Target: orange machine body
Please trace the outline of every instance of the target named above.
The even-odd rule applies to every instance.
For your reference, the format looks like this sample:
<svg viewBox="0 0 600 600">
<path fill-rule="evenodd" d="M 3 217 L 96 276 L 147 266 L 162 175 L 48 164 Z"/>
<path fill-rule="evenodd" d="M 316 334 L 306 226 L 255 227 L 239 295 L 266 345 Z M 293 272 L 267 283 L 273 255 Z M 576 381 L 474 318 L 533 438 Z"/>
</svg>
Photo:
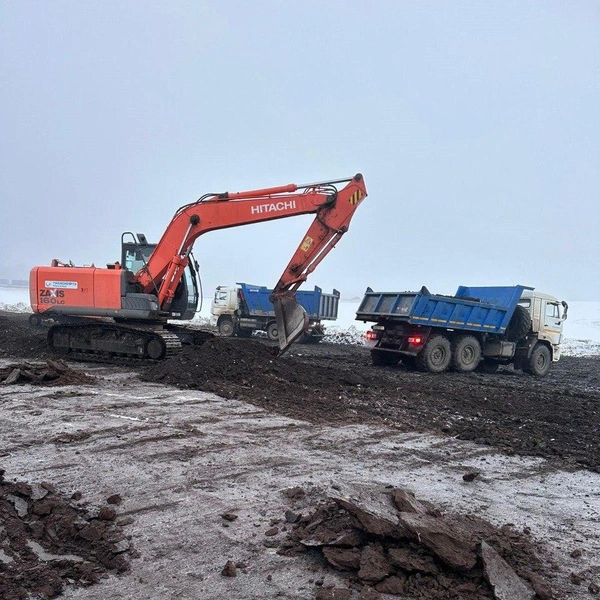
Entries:
<svg viewBox="0 0 600 600">
<path fill-rule="evenodd" d="M 35 313 L 43 313 L 49 310 L 64 307 L 68 308 L 71 314 L 90 314 L 88 309 L 92 310 L 93 315 L 98 309 L 104 313 L 121 310 L 121 300 L 124 293 L 123 284 L 125 273 L 123 269 L 111 269 L 91 267 L 47 267 L 39 266 L 33 268 L 30 273 L 30 300 L 32 308 Z"/>
</svg>

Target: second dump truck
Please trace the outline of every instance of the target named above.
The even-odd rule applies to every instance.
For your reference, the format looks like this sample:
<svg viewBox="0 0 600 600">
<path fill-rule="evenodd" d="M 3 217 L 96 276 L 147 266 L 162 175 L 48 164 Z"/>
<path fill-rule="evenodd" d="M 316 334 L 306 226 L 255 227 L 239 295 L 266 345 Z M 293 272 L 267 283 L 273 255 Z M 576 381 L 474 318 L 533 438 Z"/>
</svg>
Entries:
<svg viewBox="0 0 600 600">
<path fill-rule="evenodd" d="M 357 312 L 356 320 L 375 323 L 367 334 L 373 365 L 397 365 L 401 360 L 413 364 L 421 370 L 437 373 L 450 369 L 461 372 L 480 370 L 494 373 L 500 365 L 511 364 L 534 376 L 542 377 L 546 375 L 552 363 L 559 360 L 564 321 L 567 317 L 568 304 L 524 285 L 511 286 L 477 287 L 460 286 L 454 296 L 432 294 L 425 286 L 418 292 L 376 292 L 368 288 Z"/>
<path fill-rule="evenodd" d="M 271 298 L 273 290 L 266 287 L 237 282 L 236 286 L 217 286 L 211 306 L 211 325 L 216 326 L 222 336 L 250 337 L 254 331 L 266 331 L 268 339 L 275 341 L 279 338 L 278 325 L 275 318 L 275 311 Z M 323 321 L 337 319 L 340 292 L 334 289 L 332 294 L 325 293 L 316 285 L 313 291 L 301 290 L 295 292 L 295 298 L 299 305 L 305 310 L 308 317 L 308 326 L 299 342 L 318 343 L 325 335 Z"/>
</svg>

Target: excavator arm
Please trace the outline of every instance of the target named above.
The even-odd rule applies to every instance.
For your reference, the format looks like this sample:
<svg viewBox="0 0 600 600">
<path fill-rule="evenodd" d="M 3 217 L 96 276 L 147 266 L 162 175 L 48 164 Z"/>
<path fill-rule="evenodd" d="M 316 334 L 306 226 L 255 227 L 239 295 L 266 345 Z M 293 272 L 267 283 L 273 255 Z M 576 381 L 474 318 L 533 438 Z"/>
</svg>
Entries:
<svg viewBox="0 0 600 600">
<path fill-rule="evenodd" d="M 291 184 L 284 186 L 234 193 L 207 194 L 195 202 L 182 207 L 177 211 L 147 263 L 134 277 L 143 292 L 156 294 L 162 311 L 168 311 L 189 260 L 193 244 L 198 237 L 209 231 L 305 214 L 315 214 L 315 218 L 275 287 L 272 297 L 279 329 L 279 346 L 282 353 L 304 332 L 307 320 L 303 309 L 295 301 L 294 292 L 323 259 L 347 230 L 354 212 L 367 194 L 362 174 L 358 174 L 351 178 L 301 185 Z M 335 185 L 340 183 L 347 183 L 339 192 Z"/>
</svg>

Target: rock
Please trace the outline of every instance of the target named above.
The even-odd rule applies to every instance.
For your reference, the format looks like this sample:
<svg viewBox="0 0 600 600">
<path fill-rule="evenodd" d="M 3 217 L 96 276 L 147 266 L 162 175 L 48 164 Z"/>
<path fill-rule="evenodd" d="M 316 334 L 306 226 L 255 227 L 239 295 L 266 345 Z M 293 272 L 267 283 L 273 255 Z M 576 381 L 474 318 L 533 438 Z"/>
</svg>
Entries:
<svg viewBox="0 0 600 600">
<path fill-rule="evenodd" d="M 360 556 L 360 569 L 358 573 L 358 577 L 363 580 L 369 582 L 378 582 L 393 573 L 394 570 L 387 558 L 385 556 L 382 548 L 377 544 L 371 544 L 362 549 Z"/>
<path fill-rule="evenodd" d="M 386 594 L 398 595 L 399 596 L 406 594 L 405 582 L 406 584 L 406 578 L 399 575 L 394 575 L 383 580 L 376 585 L 376 590 L 381 593 Z"/>
<path fill-rule="evenodd" d="M 289 488 L 282 490 L 282 494 L 286 496 L 287 498 L 292 499 L 297 499 L 304 498 L 305 494 L 304 490 L 300 487 L 296 486 L 296 487 Z"/>
<path fill-rule="evenodd" d="M 113 504 L 117 505 L 121 504 L 122 500 L 122 497 L 118 494 L 113 494 L 106 499 L 107 504 Z"/>
<path fill-rule="evenodd" d="M 28 514 L 28 504 L 26 500 L 20 497 L 9 494 L 5 496 L 6 500 L 12 503 L 16 512 L 18 516 L 22 518 Z"/>
<path fill-rule="evenodd" d="M 124 539 L 114 545 L 114 552 L 119 553 L 127 551 L 130 547 L 130 543 L 128 540 Z"/>
<path fill-rule="evenodd" d="M 417 500 L 414 494 L 408 490 L 397 488 L 393 488 L 391 495 L 392 501 L 399 512 L 412 512 L 420 514 L 437 514 L 438 512 L 430 503 Z"/>
<path fill-rule="evenodd" d="M 485 542 L 481 542 L 481 554 L 484 570 L 484 575 L 491 587 L 497 600 L 533 600 L 535 596 L 533 589 L 524 582 L 494 549 Z"/>
<path fill-rule="evenodd" d="M 596 595 L 600 594 L 600 587 L 596 584 L 593 581 L 588 587 L 588 592 L 589 590 L 590 594 Z"/>
<path fill-rule="evenodd" d="M 327 546 L 323 548 L 323 553 L 328 562 L 337 569 L 344 570 L 358 570 L 360 566 L 361 551 L 357 548 L 342 548 Z"/>
<path fill-rule="evenodd" d="M 360 484 L 340 486 L 339 493 L 330 495 L 331 499 L 355 516 L 360 522 L 365 531 L 372 534 L 389 536 L 398 539 L 404 539 L 409 536 L 406 528 L 399 523 L 397 511 L 392 502 L 390 495 L 385 492 L 385 488 Z"/>
<path fill-rule="evenodd" d="M 574 549 L 570 554 L 571 557 L 574 558 L 578 558 L 582 556 L 582 551 L 579 549 Z"/>
<path fill-rule="evenodd" d="M 388 556 L 392 565 L 405 571 L 411 572 L 416 571 L 427 573 L 436 574 L 438 569 L 433 559 L 427 556 L 422 556 L 413 551 L 410 548 L 405 547 L 401 548 L 390 548 L 388 551 Z"/>
<path fill-rule="evenodd" d="M 573 572 L 570 575 L 570 580 L 572 584 L 576 585 L 580 585 L 583 581 L 583 577 Z"/>
<path fill-rule="evenodd" d="M 468 540 L 461 530 L 440 518 L 412 513 L 400 513 L 400 520 L 408 530 L 412 533 L 412 537 L 424 545 L 442 561 L 453 568 L 464 571 L 472 569 L 477 564 L 476 544 Z"/>
<path fill-rule="evenodd" d="M 49 492 L 43 485 L 34 483 L 31 486 L 31 494 L 30 496 L 32 500 L 40 500 L 47 496 Z"/>
<path fill-rule="evenodd" d="M 462 475 L 463 480 L 467 482 L 470 482 L 474 480 L 480 475 L 480 471 L 470 471 Z"/>
<path fill-rule="evenodd" d="M 277 527 L 273 527 L 265 531 L 264 535 L 268 537 L 271 537 L 276 535 L 279 533 L 279 529 Z"/>
<path fill-rule="evenodd" d="M 237 569 L 234 561 L 228 560 L 230 561 L 227 561 L 224 567 L 221 572 L 221 575 L 227 577 L 236 577 L 237 573 Z"/>
<path fill-rule="evenodd" d="M 285 516 L 286 522 L 291 523 L 295 523 L 299 521 L 302 515 L 299 513 L 294 512 L 290 510 L 285 511 Z"/>
<path fill-rule="evenodd" d="M 227 512 L 220 515 L 222 519 L 223 519 L 227 521 L 232 522 L 238 519 L 238 515 L 235 514 L 231 512 Z"/>
<path fill-rule="evenodd" d="M 98 514 L 98 519 L 105 521 L 111 521 L 115 520 L 117 514 L 115 509 L 111 507 L 106 506 L 101 508 Z"/>
</svg>

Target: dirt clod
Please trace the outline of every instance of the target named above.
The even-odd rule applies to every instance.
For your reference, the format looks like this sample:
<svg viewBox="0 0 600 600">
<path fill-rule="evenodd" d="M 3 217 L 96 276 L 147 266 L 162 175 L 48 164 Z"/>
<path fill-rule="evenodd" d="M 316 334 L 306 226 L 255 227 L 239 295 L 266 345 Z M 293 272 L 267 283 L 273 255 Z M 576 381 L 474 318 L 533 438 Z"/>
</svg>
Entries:
<svg viewBox="0 0 600 600">
<path fill-rule="evenodd" d="M 108 522 L 94 519 L 60 493 L 37 484 L 30 485 L 23 482 L 0 481 L 0 533 L 0 558 L 0 597 L 8 599 L 34 598 L 53 598 L 60 594 L 66 584 L 87 586 L 97 582 L 108 571 L 120 573 L 129 569 L 128 555 L 129 543 L 124 548 L 114 541 L 124 539 L 120 527 Z M 37 501 L 42 489 L 47 492 Z"/>
<path fill-rule="evenodd" d="M 237 573 L 237 569 L 236 565 L 234 561 L 228 560 L 230 561 L 227 561 L 221 572 L 221 575 L 227 577 L 236 577 Z"/>
</svg>

